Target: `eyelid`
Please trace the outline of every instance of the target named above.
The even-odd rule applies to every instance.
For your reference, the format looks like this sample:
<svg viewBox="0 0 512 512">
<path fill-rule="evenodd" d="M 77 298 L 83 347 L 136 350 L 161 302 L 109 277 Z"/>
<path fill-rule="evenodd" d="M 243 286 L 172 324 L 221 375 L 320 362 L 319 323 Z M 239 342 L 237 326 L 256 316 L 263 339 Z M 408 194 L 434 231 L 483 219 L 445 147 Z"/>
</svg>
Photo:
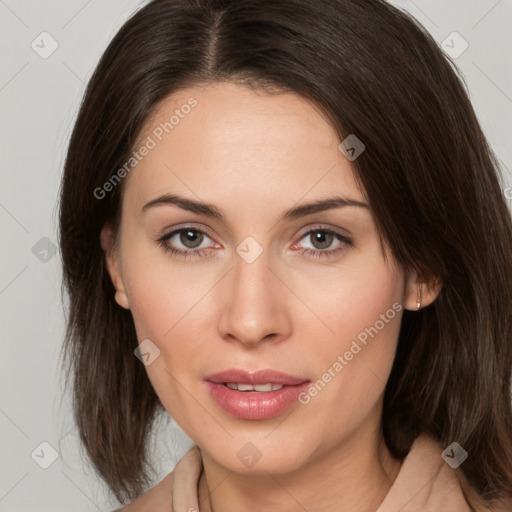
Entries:
<svg viewBox="0 0 512 512">
<path fill-rule="evenodd" d="M 324 230 L 338 234 L 340 236 L 347 238 L 352 238 L 353 235 L 347 230 L 339 227 L 334 227 L 330 225 L 321 223 L 317 223 L 310 226 L 301 231 L 299 235 L 298 234 L 299 239 L 312 232 Z"/>
</svg>

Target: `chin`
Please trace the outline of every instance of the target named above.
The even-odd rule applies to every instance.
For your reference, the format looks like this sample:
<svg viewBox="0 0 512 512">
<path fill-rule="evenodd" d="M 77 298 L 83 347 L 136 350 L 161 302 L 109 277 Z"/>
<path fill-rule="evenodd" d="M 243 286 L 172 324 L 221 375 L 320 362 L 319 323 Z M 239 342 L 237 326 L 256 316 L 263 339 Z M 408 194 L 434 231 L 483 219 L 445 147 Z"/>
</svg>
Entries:
<svg viewBox="0 0 512 512">
<path fill-rule="evenodd" d="M 306 462 L 304 443 L 296 440 L 290 442 L 290 447 L 276 438 L 275 442 L 255 438 L 254 441 L 247 440 L 246 436 L 244 440 L 231 440 L 224 446 L 215 445 L 212 450 L 208 449 L 208 445 L 203 445 L 202 452 L 207 452 L 209 457 L 227 470 L 239 474 L 255 475 L 276 474 L 282 474 L 292 472 L 303 466 Z"/>
</svg>

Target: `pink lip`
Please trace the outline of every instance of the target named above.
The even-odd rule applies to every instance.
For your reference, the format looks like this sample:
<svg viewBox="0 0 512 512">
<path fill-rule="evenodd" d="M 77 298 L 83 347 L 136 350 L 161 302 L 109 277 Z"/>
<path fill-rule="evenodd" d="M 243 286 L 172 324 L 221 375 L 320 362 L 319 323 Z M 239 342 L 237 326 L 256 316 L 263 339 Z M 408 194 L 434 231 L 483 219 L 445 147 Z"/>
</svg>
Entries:
<svg viewBox="0 0 512 512">
<path fill-rule="evenodd" d="M 272 370 L 263 370 L 256 372 L 250 372 L 239 369 L 231 369 L 208 376 L 205 380 L 210 395 L 222 409 L 236 418 L 252 420 L 263 420 L 278 415 L 299 399 L 298 395 L 308 388 L 310 381 L 303 378 Z M 228 388 L 223 384 L 229 382 L 256 385 L 270 383 L 284 385 L 281 389 L 267 392 L 249 391 L 239 391 Z"/>
</svg>

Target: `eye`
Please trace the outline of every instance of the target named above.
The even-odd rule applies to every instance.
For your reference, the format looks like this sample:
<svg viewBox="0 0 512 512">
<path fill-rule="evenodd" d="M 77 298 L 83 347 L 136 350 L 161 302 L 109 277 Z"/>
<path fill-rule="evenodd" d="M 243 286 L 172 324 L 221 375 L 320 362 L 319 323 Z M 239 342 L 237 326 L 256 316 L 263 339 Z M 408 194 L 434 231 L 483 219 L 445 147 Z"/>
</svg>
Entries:
<svg viewBox="0 0 512 512">
<path fill-rule="evenodd" d="M 330 257 L 335 256 L 348 248 L 353 246 L 353 241 L 346 236 L 331 229 L 319 227 L 317 227 L 308 231 L 302 235 L 301 240 L 305 239 L 310 241 L 312 246 L 303 248 L 301 252 L 303 254 L 307 254 L 314 257 Z M 297 249 L 297 243 L 292 247 Z M 335 249 L 329 249 L 334 245 Z"/>
<path fill-rule="evenodd" d="M 212 246 L 207 244 L 207 240 L 211 240 L 210 236 L 203 230 L 191 226 L 187 226 L 176 229 L 157 240 L 157 243 L 167 252 L 183 258 L 206 256 Z M 349 247 L 353 247 L 353 241 L 346 236 L 331 229 L 321 227 L 317 227 L 308 231 L 301 236 L 300 240 L 309 240 L 313 247 L 301 247 L 296 244 L 292 245 L 292 249 L 299 249 L 301 254 L 306 254 L 313 257 L 331 257 L 336 256 Z M 334 245 L 334 249 L 330 248 Z"/>
<path fill-rule="evenodd" d="M 206 239 L 211 239 L 205 231 L 189 226 L 174 230 L 170 233 L 157 240 L 158 244 L 162 246 L 165 251 L 184 258 L 191 257 L 201 257 L 207 252 L 205 249 L 208 245 L 204 246 L 203 244 Z"/>
</svg>

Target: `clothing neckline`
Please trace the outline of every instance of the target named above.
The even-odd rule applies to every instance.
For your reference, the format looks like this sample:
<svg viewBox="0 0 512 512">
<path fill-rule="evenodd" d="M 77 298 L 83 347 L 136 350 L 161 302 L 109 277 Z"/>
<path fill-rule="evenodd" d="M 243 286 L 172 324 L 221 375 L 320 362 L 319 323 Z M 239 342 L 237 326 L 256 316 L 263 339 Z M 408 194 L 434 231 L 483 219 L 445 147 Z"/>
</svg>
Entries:
<svg viewBox="0 0 512 512">
<path fill-rule="evenodd" d="M 432 437 L 426 434 L 422 434 L 416 438 L 402 463 L 397 475 L 386 496 L 375 512 L 395 512 L 399 510 L 407 512 L 472 512 L 464 497 L 456 474 L 456 470 L 449 466 L 441 456 L 443 450 L 438 442 Z M 184 510 L 192 512 L 200 511 L 199 502 L 199 483 L 203 467 L 200 449 L 197 445 L 193 445 L 191 449 L 182 457 L 174 469 L 173 490 L 173 502 L 174 510 Z"/>
</svg>

